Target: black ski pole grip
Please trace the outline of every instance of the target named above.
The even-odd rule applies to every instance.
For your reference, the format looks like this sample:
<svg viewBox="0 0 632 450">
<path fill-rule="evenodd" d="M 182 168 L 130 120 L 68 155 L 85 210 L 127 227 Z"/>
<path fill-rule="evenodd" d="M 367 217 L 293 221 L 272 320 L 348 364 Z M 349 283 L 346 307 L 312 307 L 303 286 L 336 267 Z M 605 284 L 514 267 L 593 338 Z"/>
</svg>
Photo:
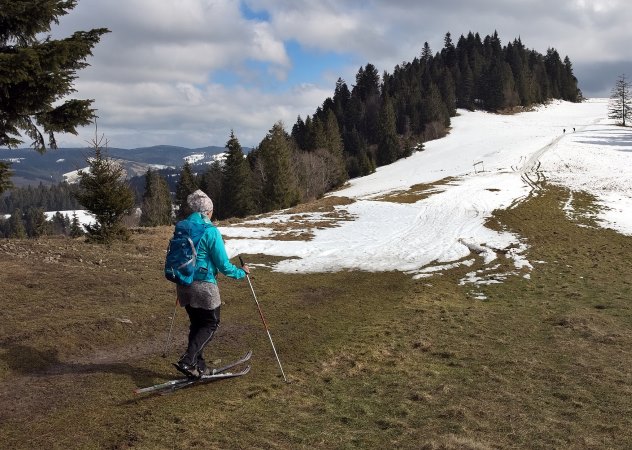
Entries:
<svg viewBox="0 0 632 450">
<path fill-rule="evenodd" d="M 241 256 L 238 256 L 241 266 L 243 267 L 245 264 Z"/>
</svg>

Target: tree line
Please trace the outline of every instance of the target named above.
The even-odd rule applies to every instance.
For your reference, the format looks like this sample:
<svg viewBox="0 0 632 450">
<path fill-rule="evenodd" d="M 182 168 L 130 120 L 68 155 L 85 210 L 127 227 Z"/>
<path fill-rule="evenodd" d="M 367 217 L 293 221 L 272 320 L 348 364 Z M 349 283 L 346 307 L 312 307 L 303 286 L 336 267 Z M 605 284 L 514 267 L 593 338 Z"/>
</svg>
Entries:
<svg viewBox="0 0 632 450">
<path fill-rule="evenodd" d="M 37 186 L 29 186 L 12 189 L 0 197 L 0 213 L 6 214 L 10 214 L 16 209 L 20 209 L 23 211 L 31 207 L 36 207 L 43 208 L 44 211 L 60 211 L 81 209 L 81 207 L 76 199 L 73 195 L 73 186 L 65 182 L 54 185 L 45 185 L 41 183 Z"/>
<path fill-rule="evenodd" d="M 24 238 L 37 238 L 46 235 L 60 235 L 72 237 L 77 237 L 85 235 L 84 227 L 82 226 L 76 213 L 73 213 L 72 218 L 57 211 L 50 219 L 47 219 L 43 208 L 39 207 L 28 207 L 24 210 L 17 208 L 13 210 L 11 216 L 7 219 L 0 217 L 0 237 L 21 239 Z"/>
</svg>

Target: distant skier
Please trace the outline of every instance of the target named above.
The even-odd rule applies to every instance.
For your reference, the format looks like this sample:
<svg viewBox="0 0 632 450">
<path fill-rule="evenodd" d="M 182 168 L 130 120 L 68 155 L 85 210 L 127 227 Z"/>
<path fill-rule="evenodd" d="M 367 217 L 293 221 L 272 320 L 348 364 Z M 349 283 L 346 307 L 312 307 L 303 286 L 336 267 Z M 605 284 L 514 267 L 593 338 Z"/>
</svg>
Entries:
<svg viewBox="0 0 632 450">
<path fill-rule="evenodd" d="M 177 285 L 177 296 L 180 305 L 186 308 L 190 321 L 187 349 L 175 365 L 178 370 L 188 376 L 197 378 L 210 373 L 203 356 L 203 350 L 212 338 L 220 323 L 220 310 L 221 300 L 216 275 L 220 272 L 229 277 L 236 279 L 243 279 L 250 273 L 247 264 L 241 270 L 230 262 L 225 250 L 223 239 L 218 229 L 212 225 L 213 202 L 203 191 L 197 190 L 187 197 L 187 202 L 193 213 L 186 219 L 198 223 L 208 224 L 207 228 L 199 243 L 194 281 L 190 286 Z"/>
<path fill-rule="evenodd" d="M 563 129 L 563 133 L 565 134 L 566 129 Z"/>
</svg>

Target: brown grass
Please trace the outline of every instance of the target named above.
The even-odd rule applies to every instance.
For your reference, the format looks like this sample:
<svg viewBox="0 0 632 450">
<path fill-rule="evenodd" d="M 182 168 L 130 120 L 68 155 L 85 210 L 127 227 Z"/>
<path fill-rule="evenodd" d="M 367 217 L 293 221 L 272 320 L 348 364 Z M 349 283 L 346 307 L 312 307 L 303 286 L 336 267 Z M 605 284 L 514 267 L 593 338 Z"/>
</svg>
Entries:
<svg viewBox="0 0 632 450">
<path fill-rule="evenodd" d="M 265 224 L 250 222 L 254 220 L 271 216 L 275 213 L 266 214 L 247 218 L 241 221 L 231 220 L 229 224 L 219 222 L 220 226 L 232 225 L 257 228 L 269 228 L 275 232 L 274 236 L 264 238 L 285 241 L 293 240 L 306 241 L 313 239 L 315 229 L 321 229 L 330 228 L 338 226 L 341 221 L 348 221 L 354 219 L 348 212 L 343 209 L 336 209 L 335 206 L 343 206 L 353 203 L 353 200 L 345 197 L 340 197 L 330 196 L 308 203 L 301 204 L 287 210 L 285 214 L 290 216 L 289 220 L 282 222 L 264 223 Z M 313 213 L 321 213 L 319 219 L 315 219 L 311 217 Z"/>
<path fill-rule="evenodd" d="M 416 203 L 416 202 L 427 198 L 436 193 L 441 191 L 441 187 L 449 184 L 455 179 L 452 177 L 447 177 L 445 178 L 433 183 L 425 183 L 413 185 L 407 191 L 398 191 L 375 199 L 374 200 L 398 203 Z"/>
</svg>

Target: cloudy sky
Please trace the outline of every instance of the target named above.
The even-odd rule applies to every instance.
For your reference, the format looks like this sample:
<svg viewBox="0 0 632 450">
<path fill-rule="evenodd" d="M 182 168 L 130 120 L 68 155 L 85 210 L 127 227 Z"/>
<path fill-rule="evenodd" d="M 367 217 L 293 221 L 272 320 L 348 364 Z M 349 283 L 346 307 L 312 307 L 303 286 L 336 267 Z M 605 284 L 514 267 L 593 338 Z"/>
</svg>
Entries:
<svg viewBox="0 0 632 450">
<path fill-rule="evenodd" d="M 503 45 L 519 36 L 525 45 L 544 54 L 549 46 L 556 48 L 562 57 L 568 54 L 586 97 L 608 96 L 615 78 L 625 72 L 632 77 L 632 3 L 628 0 L 381 0 L 79 0 L 78 5 L 53 28 L 52 35 L 58 39 L 77 30 L 106 27 L 111 30 L 94 49 L 90 67 L 78 72 L 76 98 L 93 98 L 98 112 L 98 132 L 105 135 L 112 147 L 130 148 L 166 144 L 195 148 L 210 145 L 224 146 L 232 128 L 243 146 L 256 146 L 276 121 L 283 120 L 289 130 L 299 115 L 306 117 L 332 93 L 339 76 L 352 88 L 358 69 L 370 61 L 381 72 L 392 72 L 394 65 L 418 56 L 426 40 L 434 52 L 441 50 L 445 33 L 449 31 L 457 42 L 459 35 L 477 31 L 482 37 L 497 30 Z M 59 146 L 83 146 L 95 132 L 94 127 L 85 127 L 78 136 L 59 135 Z"/>
</svg>

